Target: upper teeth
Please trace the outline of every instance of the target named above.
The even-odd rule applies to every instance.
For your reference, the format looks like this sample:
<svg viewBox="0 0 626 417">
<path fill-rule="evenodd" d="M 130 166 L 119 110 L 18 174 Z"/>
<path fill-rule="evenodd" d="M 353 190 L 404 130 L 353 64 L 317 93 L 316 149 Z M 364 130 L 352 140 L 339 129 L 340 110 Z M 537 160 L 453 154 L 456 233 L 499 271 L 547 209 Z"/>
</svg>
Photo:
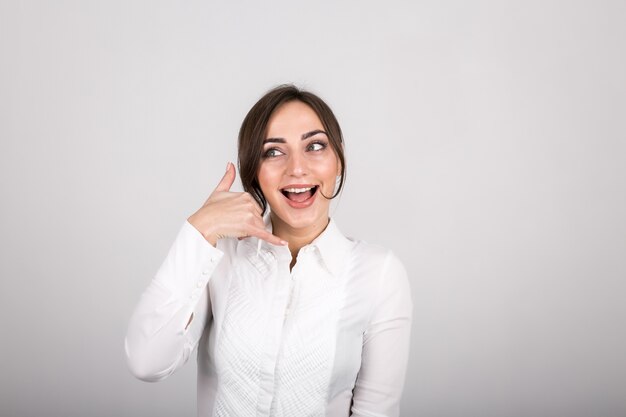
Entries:
<svg viewBox="0 0 626 417">
<path fill-rule="evenodd" d="M 305 188 L 288 188 L 284 189 L 284 191 L 292 193 L 302 193 L 310 190 L 314 187 L 309 187 Z"/>
</svg>

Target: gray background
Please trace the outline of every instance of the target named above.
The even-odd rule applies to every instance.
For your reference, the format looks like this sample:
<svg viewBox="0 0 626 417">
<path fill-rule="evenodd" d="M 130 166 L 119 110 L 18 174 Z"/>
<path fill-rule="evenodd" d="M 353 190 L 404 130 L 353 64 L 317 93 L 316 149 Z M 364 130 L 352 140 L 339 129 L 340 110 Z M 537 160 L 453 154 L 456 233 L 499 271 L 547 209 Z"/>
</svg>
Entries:
<svg viewBox="0 0 626 417">
<path fill-rule="evenodd" d="M 128 320 L 140 294 L 155 273 L 183 221 L 200 206 L 220 178 L 228 160 L 236 160 L 236 133 L 247 110 L 268 88 L 291 81 L 319 93 L 335 110 L 345 131 L 349 172 L 345 192 L 333 214 L 345 234 L 394 248 L 410 272 L 415 310 L 411 356 L 402 407 L 404 416 L 603 416 L 626 416 L 626 111 L 626 2 L 613 1 L 469 2 L 462 1 L 320 2 L 262 2 L 152 1 L 0 1 L 0 186 L 1 360 L 0 416 L 195 416 L 195 357 L 168 380 L 151 385 L 132 378 L 126 367 L 122 345 Z"/>
</svg>

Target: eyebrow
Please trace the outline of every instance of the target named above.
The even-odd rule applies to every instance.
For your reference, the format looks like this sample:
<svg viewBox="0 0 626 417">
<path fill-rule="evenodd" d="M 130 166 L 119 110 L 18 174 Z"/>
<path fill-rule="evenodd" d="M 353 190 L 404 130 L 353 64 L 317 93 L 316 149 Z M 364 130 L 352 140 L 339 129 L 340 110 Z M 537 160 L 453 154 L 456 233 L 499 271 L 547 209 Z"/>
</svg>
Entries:
<svg viewBox="0 0 626 417">
<path fill-rule="evenodd" d="M 302 134 L 301 136 L 301 140 L 305 140 L 315 135 L 320 133 L 324 134 L 328 136 L 326 132 L 323 130 L 318 129 Z M 264 145 L 266 143 L 286 143 L 286 140 L 283 138 L 268 138 L 263 141 Z"/>
</svg>

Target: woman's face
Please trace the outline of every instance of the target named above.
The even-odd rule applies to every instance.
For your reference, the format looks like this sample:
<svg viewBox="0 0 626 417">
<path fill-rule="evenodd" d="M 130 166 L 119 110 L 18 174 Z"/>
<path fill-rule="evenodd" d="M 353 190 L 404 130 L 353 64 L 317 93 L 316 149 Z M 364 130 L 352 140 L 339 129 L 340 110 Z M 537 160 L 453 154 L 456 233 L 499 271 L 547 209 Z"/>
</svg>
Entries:
<svg viewBox="0 0 626 417">
<path fill-rule="evenodd" d="M 334 194 L 336 176 L 340 174 L 341 167 L 338 159 L 330 144 L 329 139 L 317 114 L 307 105 L 299 101 L 292 101 L 284 104 L 275 110 L 268 123 L 266 136 L 263 146 L 263 158 L 258 171 L 258 182 L 274 216 L 291 228 L 299 229 L 318 226 L 324 227 L 327 221 L 330 201 L 322 195 L 330 197 Z"/>
</svg>

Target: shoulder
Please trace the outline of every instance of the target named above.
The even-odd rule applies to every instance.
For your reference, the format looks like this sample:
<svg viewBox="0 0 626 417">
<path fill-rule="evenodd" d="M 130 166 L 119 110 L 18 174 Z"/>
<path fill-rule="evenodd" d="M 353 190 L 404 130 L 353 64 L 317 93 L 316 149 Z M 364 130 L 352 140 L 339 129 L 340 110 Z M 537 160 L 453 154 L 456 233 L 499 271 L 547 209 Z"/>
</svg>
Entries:
<svg viewBox="0 0 626 417">
<path fill-rule="evenodd" d="M 361 241 L 355 241 L 352 259 L 353 272 L 358 276 L 359 282 L 369 292 L 370 312 L 370 323 L 377 323 L 392 318 L 408 318 L 412 316 L 413 305 L 409 277 L 405 265 L 393 250 L 380 245 Z"/>
<path fill-rule="evenodd" d="M 374 281 L 376 286 L 380 287 L 383 286 L 388 287 L 390 286 L 408 288 L 408 282 L 407 271 L 404 264 L 394 251 L 381 245 L 371 243 L 361 240 L 353 240 L 354 244 L 351 254 L 351 262 L 352 266 L 368 277 L 368 281 Z"/>
<path fill-rule="evenodd" d="M 404 269 L 404 264 L 395 253 L 394 251 L 381 245 L 376 244 L 360 240 L 353 240 L 354 244 L 352 252 L 353 261 L 356 260 L 360 263 L 365 263 L 370 267 L 379 268 L 383 272 L 389 269 Z"/>
</svg>

